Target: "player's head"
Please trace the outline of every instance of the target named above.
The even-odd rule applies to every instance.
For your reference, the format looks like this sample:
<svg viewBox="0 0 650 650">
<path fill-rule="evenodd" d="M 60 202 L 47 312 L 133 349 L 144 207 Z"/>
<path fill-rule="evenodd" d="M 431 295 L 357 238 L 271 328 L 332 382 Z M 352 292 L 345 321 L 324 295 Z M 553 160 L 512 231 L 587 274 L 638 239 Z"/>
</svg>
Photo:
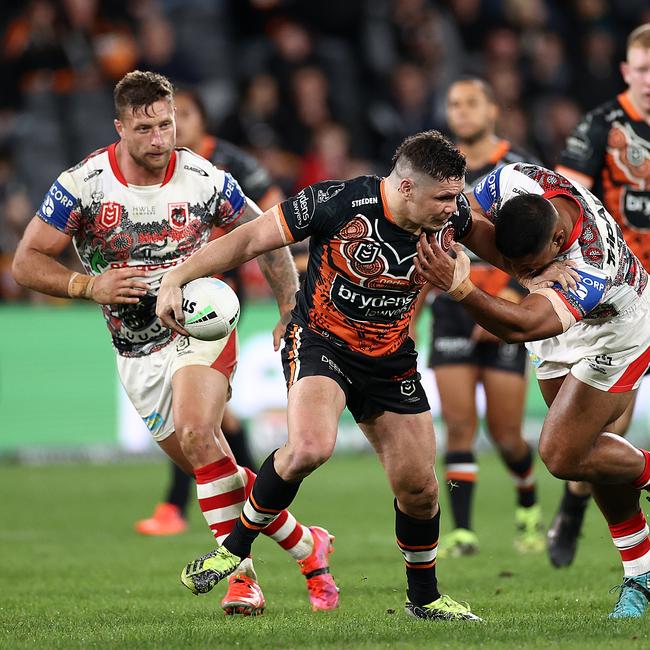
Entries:
<svg viewBox="0 0 650 650">
<path fill-rule="evenodd" d="M 565 234 L 559 223 L 559 214 L 551 202 L 538 194 L 524 194 L 512 198 L 503 204 L 498 212 L 495 224 L 495 244 L 499 252 L 510 261 L 518 272 L 523 274 L 536 273 L 550 264 L 557 255 L 565 241 Z"/>
<path fill-rule="evenodd" d="M 199 149 L 202 138 L 206 135 L 207 124 L 208 120 L 205 105 L 197 92 L 184 88 L 176 90 L 174 97 L 174 102 L 176 109 L 176 133 L 178 146 L 187 147 L 196 151 Z"/>
<path fill-rule="evenodd" d="M 622 75 L 629 88 L 629 92 L 635 107 L 642 111 L 646 117 L 650 116 L 650 22 L 638 27 L 629 35 L 627 43 L 627 60 L 621 64 Z"/>
<path fill-rule="evenodd" d="M 449 218 L 456 209 L 456 198 L 464 188 L 464 178 L 466 166 L 465 158 L 452 142 L 437 131 L 432 130 L 416 134 L 405 139 L 398 147 L 393 157 L 393 166 L 388 180 L 397 190 L 401 197 L 399 208 L 410 222 L 419 226 L 428 231 L 439 229 Z"/>
<path fill-rule="evenodd" d="M 130 155 L 137 164 L 150 171 L 155 172 L 165 168 L 169 162 L 171 154 L 175 146 L 175 124 L 173 98 L 174 90 L 170 81 L 161 74 L 136 70 L 127 74 L 119 81 L 114 90 L 114 101 L 116 113 L 115 126 Z"/>
<path fill-rule="evenodd" d="M 446 100 L 446 112 L 448 125 L 450 130 L 459 143 L 466 143 L 470 144 L 489 136 L 493 135 L 498 115 L 498 109 L 492 89 L 485 81 L 475 77 L 469 77 L 456 80 L 448 89 Z"/>
</svg>

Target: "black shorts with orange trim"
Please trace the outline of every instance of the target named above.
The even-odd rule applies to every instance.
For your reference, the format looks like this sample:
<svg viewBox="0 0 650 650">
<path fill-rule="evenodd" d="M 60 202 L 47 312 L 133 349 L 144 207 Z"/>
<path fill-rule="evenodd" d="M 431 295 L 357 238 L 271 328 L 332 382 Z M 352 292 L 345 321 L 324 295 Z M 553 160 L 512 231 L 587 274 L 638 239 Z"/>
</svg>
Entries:
<svg viewBox="0 0 650 650">
<path fill-rule="evenodd" d="M 477 342 L 471 338 L 476 322 L 462 305 L 443 294 L 436 298 L 433 304 L 433 333 L 428 362 L 431 368 L 453 364 L 477 366 L 483 368 L 506 371 L 524 375 L 526 371 L 527 353 L 524 344 L 510 344 L 503 342 Z"/>
<path fill-rule="evenodd" d="M 413 414 L 429 411 L 430 407 L 417 370 L 417 355 L 413 341 L 407 337 L 405 342 L 395 353 L 382 357 L 371 357 L 336 345 L 302 325 L 292 321 L 287 328 L 282 356 L 283 368 L 288 389 L 301 378 L 309 376 L 324 376 L 335 380 L 346 395 L 347 406 L 356 422 L 362 422 L 385 411 L 403 414 Z"/>
</svg>

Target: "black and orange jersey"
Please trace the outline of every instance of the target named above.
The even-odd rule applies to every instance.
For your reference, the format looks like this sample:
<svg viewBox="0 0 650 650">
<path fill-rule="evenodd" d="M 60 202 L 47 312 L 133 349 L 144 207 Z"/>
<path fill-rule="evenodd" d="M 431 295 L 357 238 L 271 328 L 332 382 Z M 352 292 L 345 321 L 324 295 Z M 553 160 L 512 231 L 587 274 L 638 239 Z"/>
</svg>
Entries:
<svg viewBox="0 0 650 650">
<path fill-rule="evenodd" d="M 293 317 L 297 322 L 337 344 L 370 356 L 384 356 L 395 352 L 406 339 L 417 296 L 425 281 L 416 271 L 413 263 L 418 236 L 399 227 L 388 209 L 384 191 L 384 180 L 374 176 L 362 176 L 348 181 L 326 181 L 309 186 L 279 205 L 277 211 L 288 244 L 310 237 L 310 254 L 304 287 L 298 292 Z M 466 199 L 462 194 L 458 200 L 459 208 L 442 230 L 448 231 L 451 223 L 458 238 L 464 237 L 471 229 L 471 212 Z"/>
<path fill-rule="evenodd" d="M 539 164 L 538 160 L 533 156 L 512 146 L 509 141 L 501 139 L 496 142 L 489 160 L 479 168 L 467 168 L 465 177 L 466 183 L 465 192 L 470 193 L 481 179 L 499 166 L 518 162 L 528 162 L 534 164 Z M 511 279 L 506 273 L 475 256 L 471 251 L 467 251 L 472 262 L 471 269 L 471 281 L 482 290 L 492 295 L 497 295 L 507 286 Z"/>
<path fill-rule="evenodd" d="M 627 93 L 622 93 L 615 99 L 589 112 L 577 126 L 567 140 L 566 147 L 560 157 L 557 171 L 591 187 L 591 191 L 602 200 L 605 207 L 621 227 L 625 241 L 646 268 L 650 270 L 650 126 L 634 107 Z"/>
</svg>

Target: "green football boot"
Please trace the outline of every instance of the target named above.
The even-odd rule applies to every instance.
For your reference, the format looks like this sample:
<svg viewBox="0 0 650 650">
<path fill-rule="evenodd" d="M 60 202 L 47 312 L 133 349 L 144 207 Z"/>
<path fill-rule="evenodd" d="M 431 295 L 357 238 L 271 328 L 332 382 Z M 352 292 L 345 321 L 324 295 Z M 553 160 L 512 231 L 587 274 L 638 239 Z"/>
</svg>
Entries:
<svg viewBox="0 0 650 650">
<path fill-rule="evenodd" d="M 458 528 L 441 537 L 438 549 L 437 557 L 444 559 L 473 555 L 479 552 L 479 543 L 477 535 L 469 529 Z"/>
<path fill-rule="evenodd" d="M 406 614 L 414 618 L 426 620 L 457 620 L 482 621 L 482 619 L 471 612 L 468 604 L 464 602 L 457 602 L 447 595 L 441 595 L 438 599 L 426 605 L 420 606 L 414 605 L 408 600 L 405 605 L 405 610 Z"/>
<path fill-rule="evenodd" d="M 521 553 L 539 553 L 545 550 L 546 543 L 544 535 L 544 526 L 542 520 L 542 513 L 539 504 L 528 508 L 518 507 L 515 513 L 515 523 L 517 531 L 514 541 L 514 545 L 517 551 Z"/>
<path fill-rule="evenodd" d="M 241 563 L 242 559 L 233 554 L 224 547 L 221 546 L 187 564 L 180 576 L 181 583 L 196 595 L 209 592 L 219 581 L 233 573 Z"/>
</svg>

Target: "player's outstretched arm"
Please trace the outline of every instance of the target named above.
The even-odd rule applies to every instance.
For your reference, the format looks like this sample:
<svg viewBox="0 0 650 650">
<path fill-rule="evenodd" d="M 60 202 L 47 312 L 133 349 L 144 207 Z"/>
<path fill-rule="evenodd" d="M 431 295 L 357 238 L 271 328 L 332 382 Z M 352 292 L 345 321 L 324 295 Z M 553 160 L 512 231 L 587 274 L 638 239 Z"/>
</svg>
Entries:
<svg viewBox="0 0 650 650">
<path fill-rule="evenodd" d="M 182 307 L 181 287 L 192 280 L 225 272 L 265 253 L 282 247 L 286 245 L 274 212 L 269 210 L 257 218 L 239 226 L 227 234 L 211 242 L 192 255 L 187 260 L 164 275 L 159 290 L 156 309 L 156 313 L 166 327 L 183 334 L 183 329 L 178 325 L 184 322 Z"/>
<path fill-rule="evenodd" d="M 550 300 L 545 296 L 535 293 L 529 294 L 519 304 L 491 296 L 474 286 L 469 278 L 470 260 L 459 245 L 455 245 L 456 260 L 452 258 L 444 252 L 435 239 L 429 242 L 423 234 L 417 244 L 418 254 L 414 261 L 416 270 L 435 286 L 445 291 L 455 299 L 461 301 L 480 325 L 506 342 L 523 342 L 548 338 L 559 335 L 566 329 Z"/>
<path fill-rule="evenodd" d="M 119 304 L 136 303 L 148 291 L 148 285 L 135 279 L 143 276 L 143 271 L 131 268 L 109 270 L 95 277 L 75 272 L 63 265 L 56 259 L 70 243 L 71 237 L 61 232 L 43 221 L 38 217 L 34 217 L 27 227 L 14 257 L 12 271 L 15 281 L 22 286 L 51 296 L 87 299 L 102 304 Z"/>
</svg>

